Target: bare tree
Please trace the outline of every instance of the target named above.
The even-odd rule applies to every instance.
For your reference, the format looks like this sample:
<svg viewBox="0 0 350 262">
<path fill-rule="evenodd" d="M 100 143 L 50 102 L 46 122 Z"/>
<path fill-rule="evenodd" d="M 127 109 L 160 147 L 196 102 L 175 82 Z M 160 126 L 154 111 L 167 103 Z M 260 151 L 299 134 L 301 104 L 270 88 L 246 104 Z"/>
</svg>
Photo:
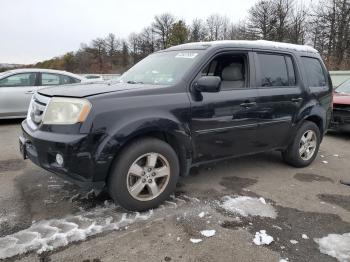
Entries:
<svg viewBox="0 0 350 262">
<path fill-rule="evenodd" d="M 175 20 L 174 16 L 169 13 L 165 13 L 160 15 L 155 16 L 155 20 L 152 25 L 152 27 L 155 33 L 160 37 L 161 43 L 161 48 L 164 49 L 168 47 L 169 41 L 169 37 L 172 26 L 174 24 Z"/>
<path fill-rule="evenodd" d="M 92 46 L 89 50 L 93 53 L 96 59 L 97 59 L 99 72 L 103 72 L 104 66 L 104 59 L 106 55 L 106 44 L 105 40 L 101 38 L 98 38 L 92 41 Z"/>
<path fill-rule="evenodd" d="M 192 24 L 190 28 L 190 41 L 193 42 L 205 41 L 207 37 L 207 30 L 205 25 L 202 19 L 199 19 L 197 18 L 192 21 Z"/>
<path fill-rule="evenodd" d="M 262 39 L 271 40 L 273 37 L 273 31 L 276 21 L 273 12 L 273 7 L 270 1 L 260 1 L 248 10 L 248 29 L 253 38 L 258 39 Z"/>
<path fill-rule="evenodd" d="M 224 17 L 223 17 L 218 14 L 213 14 L 208 17 L 206 21 L 207 22 L 208 32 L 208 38 L 210 41 L 223 39 L 222 38 L 222 33 L 224 22 Z"/>
</svg>

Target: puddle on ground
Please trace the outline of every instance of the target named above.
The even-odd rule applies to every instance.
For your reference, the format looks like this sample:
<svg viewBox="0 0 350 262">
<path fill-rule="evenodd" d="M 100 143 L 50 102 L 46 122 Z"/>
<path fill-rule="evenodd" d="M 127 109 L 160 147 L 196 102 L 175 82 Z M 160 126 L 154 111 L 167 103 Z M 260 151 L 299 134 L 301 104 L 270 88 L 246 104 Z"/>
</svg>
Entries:
<svg viewBox="0 0 350 262">
<path fill-rule="evenodd" d="M 334 180 L 330 178 L 319 175 L 314 174 L 310 173 L 298 173 L 294 175 L 294 178 L 302 182 L 312 182 L 316 181 L 321 182 L 329 182 L 334 183 Z"/>
<path fill-rule="evenodd" d="M 321 200 L 325 202 L 339 206 L 348 211 L 350 211 L 350 196 L 342 195 L 324 194 L 320 194 L 316 196 Z"/>
</svg>

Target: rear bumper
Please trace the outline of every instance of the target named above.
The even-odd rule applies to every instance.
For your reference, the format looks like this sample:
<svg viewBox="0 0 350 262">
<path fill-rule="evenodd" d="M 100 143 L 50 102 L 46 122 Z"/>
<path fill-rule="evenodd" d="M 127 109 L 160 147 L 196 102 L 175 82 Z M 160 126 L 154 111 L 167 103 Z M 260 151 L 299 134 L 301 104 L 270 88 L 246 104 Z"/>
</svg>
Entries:
<svg viewBox="0 0 350 262">
<path fill-rule="evenodd" d="M 87 134 L 59 134 L 37 130 L 32 130 L 27 124 L 26 119 L 22 123 L 22 136 L 19 137 L 20 150 L 24 158 L 28 158 L 35 164 L 83 188 L 88 190 L 91 189 L 101 190 L 105 185 L 105 180 L 99 181 L 97 177 L 105 177 L 108 168 L 104 162 L 96 161 L 90 151 L 89 138 Z M 63 157 L 63 164 L 61 167 L 56 161 L 56 155 L 59 154 Z"/>
</svg>

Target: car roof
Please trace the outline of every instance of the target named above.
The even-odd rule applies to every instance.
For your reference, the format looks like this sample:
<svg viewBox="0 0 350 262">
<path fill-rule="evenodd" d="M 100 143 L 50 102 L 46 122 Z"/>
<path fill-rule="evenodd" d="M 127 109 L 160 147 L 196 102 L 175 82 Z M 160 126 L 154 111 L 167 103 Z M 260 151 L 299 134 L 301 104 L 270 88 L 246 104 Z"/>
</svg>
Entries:
<svg viewBox="0 0 350 262">
<path fill-rule="evenodd" d="M 23 73 L 35 72 L 48 73 L 52 73 L 65 75 L 73 77 L 82 80 L 80 79 L 84 79 L 80 76 L 66 71 L 49 69 L 35 68 L 25 68 L 21 69 L 15 69 L 6 71 L 1 74 L 0 75 L 1 76 L 7 75 L 6 76 L 14 74 Z"/>
<path fill-rule="evenodd" d="M 266 49 L 274 51 L 278 50 L 287 51 L 302 52 L 318 54 L 318 51 L 312 47 L 307 45 L 299 45 L 286 43 L 261 40 L 223 40 L 219 41 L 201 42 L 196 42 L 184 44 L 168 48 L 167 50 L 174 50 L 197 49 L 207 49 L 213 47 L 231 47 L 235 48 L 240 47 L 238 48 Z"/>
</svg>

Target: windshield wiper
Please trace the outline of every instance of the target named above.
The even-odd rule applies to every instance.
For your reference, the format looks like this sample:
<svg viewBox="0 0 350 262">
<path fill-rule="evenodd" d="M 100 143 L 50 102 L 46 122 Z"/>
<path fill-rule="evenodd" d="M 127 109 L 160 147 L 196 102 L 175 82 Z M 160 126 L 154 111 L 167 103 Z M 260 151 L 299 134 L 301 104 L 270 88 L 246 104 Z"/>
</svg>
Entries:
<svg viewBox="0 0 350 262">
<path fill-rule="evenodd" d="M 132 81 L 127 81 L 128 84 L 145 84 L 143 82 L 139 81 L 140 82 Z"/>
</svg>

